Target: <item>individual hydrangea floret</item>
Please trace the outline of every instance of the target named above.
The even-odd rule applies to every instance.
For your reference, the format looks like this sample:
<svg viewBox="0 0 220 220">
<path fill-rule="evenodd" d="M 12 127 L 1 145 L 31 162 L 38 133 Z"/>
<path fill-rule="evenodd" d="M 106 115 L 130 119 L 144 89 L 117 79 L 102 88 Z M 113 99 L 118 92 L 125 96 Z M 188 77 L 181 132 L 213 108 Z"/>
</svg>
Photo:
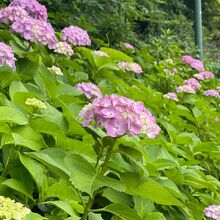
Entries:
<svg viewBox="0 0 220 220">
<path fill-rule="evenodd" d="M 218 98 L 220 97 L 219 91 L 217 90 L 207 90 L 202 93 L 206 96 L 210 96 Z"/>
<path fill-rule="evenodd" d="M 26 17 L 28 17 L 28 13 L 22 8 L 18 6 L 10 6 L 5 8 L 4 8 L 0 10 L 0 23 L 4 23 L 7 24 L 11 22 L 14 22 L 15 20 L 22 19 Z"/>
<path fill-rule="evenodd" d="M 204 213 L 206 217 L 213 219 L 218 220 L 220 219 L 220 205 L 210 205 L 204 209 Z"/>
<path fill-rule="evenodd" d="M 182 93 L 183 92 L 195 94 L 196 93 L 195 89 L 188 85 L 182 85 L 184 86 L 180 86 L 176 88 L 176 92 L 178 93 Z"/>
<path fill-rule="evenodd" d="M 170 93 L 164 94 L 166 95 L 162 96 L 168 99 L 170 99 L 178 102 L 179 101 L 177 97 L 176 93 L 168 92 Z"/>
<path fill-rule="evenodd" d="M 15 62 L 16 58 L 15 60 L 14 54 L 11 47 L 2 42 L 0 42 L 0 67 L 4 65 L 7 65 L 13 69 L 16 69 Z"/>
<path fill-rule="evenodd" d="M 76 89 L 83 93 L 88 99 L 99 97 L 99 98 L 103 96 L 100 90 L 95 84 L 91 83 L 80 83 L 76 85 Z"/>
<path fill-rule="evenodd" d="M 93 55 L 94 54 L 101 57 L 109 57 L 109 56 L 106 52 L 100 51 L 93 51 Z"/>
<path fill-rule="evenodd" d="M 63 54 L 66 55 L 71 56 L 75 53 L 74 52 L 72 48 L 68 43 L 64 42 L 58 42 L 55 47 L 54 51 L 57 53 Z"/>
<path fill-rule="evenodd" d="M 63 74 L 60 68 L 55 66 L 53 66 L 49 68 L 46 68 L 51 72 L 57 75 L 63 76 Z"/>
<path fill-rule="evenodd" d="M 7 197 L 0 196 L 0 219 L 11 220 L 23 220 L 24 217 L 31 212 L 31 210 L 27 208 L 22 204 L 11 199 Z"/>
<path fill-rule="evenodd" d="M 35 98 L 27 98 L 25 102 L 26 105 L 31 106 L 38 109 L 47 109 L 47 107 L 45 103 Z"/>
<path fill-rule="evenodd" d="M 203 62 L 197 59 L 194 59 L 190 64 L 192 68 L 196 70 L 203 71 L 204 69 L 204 67 Z"/>
<path fill-rule="evenodd" d="M 200 83 L 195 79 L 193 78 L 191 78 L 187 80 L 184 80 L 184 83 L 189 86 L 190 86 L 194 89 L 198 89 L 202 87 Z"/>
<path fill-rule="evenodd" d="M 48 45 L 49 50 L 50 49 L 54 49 L 57 43 L 57 39 L 56 38 L 55 33 L 52 27 L 49 23 L 35 19 L 29 18 L 23 18 L 25 19 L 21 19 L 17 20 L 13 23 L 11 27 L 12 31 L 14 31 L 21 34 L 25 39 L 31 41 L 31 42 L 36 41 L 44 45 Z"/>
<path fill-rule="evenodd" d="M 128 43 L 123 43 L 123 46 L 128 49 L 135 49 L 134 46 Z"/>
<path fill-rule="evenodd" d="M 47 10 L 45 6 L 41 4 L 36 0 L 13 0 L 10 4 L 9 6 L 19 6 L 23 8 L 24 10 L 28 12 L 29 16 L 35 19 L 41 20 L 43 21 L 47 21 Z"/>
<path fill-rule="evenodd" d="M 192 56 L 188 55 L 184 55 L 182 58 L 182 60 L 184 63 L 191 64 L 194 59 Z"/>
<path fill-rule="evenodd" d="M 142 67 L 138 64 L 136 63 L 126 62 L 122 61 L 122 62 L 117 63 L 117 66 L 121 69 L 126 71 L 133 72 L 137 74 L 143 73 Z"/>
<path fill-rule="evenodd" d="M 86 31 L 82 29 L 77 26 L 70 26 L 65 28 L 64 28 L 61 33 L 62 33 L 62 40 L 67 42 L 68 43 L 72 44 L 76 46 L 80 46 L 91 45 L 91 41 L 87 32 L 88 31 Z"/>
<path fill-rule="evenodd" d="M 105 96 L 101 98 L 95 98 L 91 104 L 85 106 L 81 111 L 79 115 L 81 119 L 85 119 L 83 126 L 87 126 L 94 120 L 96 123 L 96 127 L 100 125 L 107 131 L 107 135 L 112 137 L 116 137 L 128 134 L 127 135 L 131 136 L 141 134 L 146 134 L 150 138 L 155 138 L 160 131 L 160 127 L 156 123 L 155 117 L 151 113 L 149 110 L 147 110 L 142 102 L 137 102 L 133 100 L 129 99 L 125 97 L 120 97 L 116 95 L 111 95 L 109 96 Z"/>
<path fill-rule="evenodd" d="M 211 79 L 215 78 L 215 76 L 212 72 L 206 71 L 204 71 L 198 74 L 194 74 L 194 77 L 200 80 Z"/>
</svg>

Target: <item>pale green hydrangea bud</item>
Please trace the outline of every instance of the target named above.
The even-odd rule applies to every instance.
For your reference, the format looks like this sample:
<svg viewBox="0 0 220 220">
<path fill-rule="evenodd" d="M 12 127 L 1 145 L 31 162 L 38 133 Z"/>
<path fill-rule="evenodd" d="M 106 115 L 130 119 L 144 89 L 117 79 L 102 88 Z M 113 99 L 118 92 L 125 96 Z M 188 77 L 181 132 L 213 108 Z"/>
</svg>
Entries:
<svg viewBox="0 0 220 220">
<path fill-rule="evenodd" d="M 57 75 L 63 76 L 63 74 L 60 68 L 55 66 L 50 67 L 52 68 L 47 68 L 49 71 Z"/>
<path fill-rule="evenodd" d="M 27 98 L 25 102 L 26 105 L 41 109 L 47 109 L 47 107 L 45 103 L 35 98 Z"/>
</svg>

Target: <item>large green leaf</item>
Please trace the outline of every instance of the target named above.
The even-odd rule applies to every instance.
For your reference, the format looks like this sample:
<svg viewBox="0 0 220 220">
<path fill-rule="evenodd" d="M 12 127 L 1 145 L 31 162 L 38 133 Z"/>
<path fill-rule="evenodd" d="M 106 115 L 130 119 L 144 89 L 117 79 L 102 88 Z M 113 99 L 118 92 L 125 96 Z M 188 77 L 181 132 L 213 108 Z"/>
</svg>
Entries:
<svg viewBox="0 0 220 220">
<path fill-rule="evenodd" d="M 90 212 L 88 216 L 88 219 L 91 220 L 103 220 L 102 216 L 100 215 L 102 214 L 97 214 Z"/>
</svg>

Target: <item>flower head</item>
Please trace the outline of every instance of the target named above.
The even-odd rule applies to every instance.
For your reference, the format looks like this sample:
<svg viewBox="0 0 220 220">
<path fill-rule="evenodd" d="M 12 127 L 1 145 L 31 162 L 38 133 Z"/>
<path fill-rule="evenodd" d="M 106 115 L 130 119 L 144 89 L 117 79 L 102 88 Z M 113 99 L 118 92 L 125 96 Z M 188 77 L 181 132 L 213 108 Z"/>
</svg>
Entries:
<svg viewBox="0 0 220 220">
<path fill-rule="evenodd" d="M 135 49 L 134 46 L 128 43 L 123 43 L 123 46 L 128 49 Z"/>
<path fill-rule="evenodd" d="M 121 69 L 127 71 L 137 73 L 135 74 L 139 74 L 143 72 L 143 71 L 140 65 L 136 63 L 126 62 L 122 62 L 124 61 L 120 62 L 116 65 Z"/>
<path fill-rule="evenodd" d="M 45 103 L 35 98 L 27 98 L 25 102 L 26 105 L 31 106 L 38 109 L 47 109 L 47 107 Z"/>
<path fill-rule="evenodd" d="M 47 10 L 45 6 L 40 4 L 37 0 L 13 0 L 10 4 L 9 6 L 19 6 L 25 10 L 26 12 L 27 10 L 28 15 L 33 18 L 36 19 L 40 20 L 47 21 Z"/>
<path fill-rule="evenodd" d="M 204 71 L 198 74 L 194 74 L 194 77 L 200 80 L 211 79 L 215 78 L 215 76 L 212 72 Z"/>
<path fill-rule="evenodd" d="M 87 32 L 88 31 L 86 31 L 82 29 L 77 26 L 70 26 L 65 28 L 64 28 L 61 33 L 62 33 L 62 40 L 67 42 L 76 46 L 80 46 L 91 45 L 91 41 Z"/>
<path fill-rule="evenodd" d="M 197 59 L 193 59 L 193 60 L 190 64 L 192 68 L 196 70 L 203 71 L 204 69 L 204 67 L 203 62 Z"/>
<path fill-rule="evenodd" d="M 12 199 L 1 196 L 0 197 L 0 219 L 11 220 L 22 220 L 25 216 L 31 212 L 31 210 L 27 208 L 20 203 L 13 200 Z"/>
<path fill-rule="evenodd" d="M 57 53 L 63 54 L 66 55 L 71 56 L 75 53 L 74 52 L 72 48 L 68 43 L 64 42 L 58 42 L 55 47 L 54 51 Z"/>
<path fill-rule="evenodd" d="M 6 65 L 5 64 L 9 66 L 13 69 L 17 68 L 15 66 L 15 60 L 16 60 L 15 58 L 11 47 L 7 45 L 2 42 L 0 42 L 0 66 Z"/>
<path fill-rule="evenodd" d="M 100 90 L 95 84 L 91 83 L 80 83 L 76 85 L 76 89 L 83 93 L 88 99 L 90 99 L 94 97 L 99 97 L 99 98 L 103 96 Z"/>
<path fill-rule="evenodd" d="M 93 119 L 96 123 L 96 127 L 100 125 L 107 131 L 108 136 L 114 137 L 121 136 L 127 134 L 131 136 L 141 134 L 141 133 L 145 134 L 150 138 L 155 138 L 160 131 L 160 127 L 156 123 L 154 116 L 152 116 L 151 112 L 145 108 L 143 102 L 136 102 L 132 100 L 125 97 L 120 97 L 116 95 L 109 95 L 111 96 L 106 96 L 99 98 L 94 99 L 92 103 L 84 107 L 81 111 L 79 115 L 81 119 L 85 119 L 83 126 L 88 126 Z"/>
<path fill-rule="evenodd" d="M 93 55 L 94 54 L 101 57 L 109 57 L 109 56 L 106 52 L 100 51 L 93 51 Z"/>
<path fill-rule="evenodd" d="M 220 97 L 219 91 L 217 90 L 207 90 L 202 93 L 206 96 L 210 96 L 218 98 Z"/>
<path fill-rule="evenodd" d="M 26 17 L 28 17 L 28 13 L 22 8 L 18 6 L 10 6 L 5 8 L 4 8 L 0 10 L 0 23 L 4 23 L 7 24 L 11 22 L 14 22 L 15 20 L 22 19 Z"/>
<path fill-rule="evenodd" d="M 188 85 L 182 85 L 184 86 L 179 86 L 176 88 L 176 92 L 179 93 L 183 92 L 195 94 L 196 93 L 195 89 Z"/>
<path fill-rule="evenodd" d="M 162 97 L 166 97 L 165 98 L 173 100 L 178 102 L 179 101 L 177 97 L 176 93 L 172 93 L 170 92 L 166 94 Z"/>
<path fill-rule="evenodd" d="M 184 55 L 182 58 L 182 60 L 184 63 L 191 64 L 191 63 L 194 59 L 192 56 L 188 55 Z"/>
<path fill-rule="evenodd" d="M 220 205 L 211 205 L 209 206 L 204 209 L 204 213 L 206 217 L 213 219 L 217 219 L 216 220 L 220 219 Z"/>
<path fill-rule="evenodd" d="M 189 86 L 190 86 L 194 89 L 198 89 L 201 88 L 201 84 L 195 79 L 193 78 L 191 78 L 187 80 L 184 80 L 184 83 Z"/>
<path fill-rule="evenodd" d="M 31 41 L 31 42 L 36 41 L 44 45 L 48 45 L 49 49 L 54 49 L 57 43 L 57 39 L 56 38 L 55 33 L 52 27 L 49 23 L 35 19 L 29 18 L 23 18 L 25 19 L 21 19 L 17 20 L 12 24 L 11 29 L 16 32 L 21 34 L 25 39 Z"/>
<path fill-rule="evenodd" d="M 57 75 L 63 76 L 63 74 L 60 68 L 55 66 L 50 67 L 52 68 L 47 68 L 49 71 Z"/>
</svg>

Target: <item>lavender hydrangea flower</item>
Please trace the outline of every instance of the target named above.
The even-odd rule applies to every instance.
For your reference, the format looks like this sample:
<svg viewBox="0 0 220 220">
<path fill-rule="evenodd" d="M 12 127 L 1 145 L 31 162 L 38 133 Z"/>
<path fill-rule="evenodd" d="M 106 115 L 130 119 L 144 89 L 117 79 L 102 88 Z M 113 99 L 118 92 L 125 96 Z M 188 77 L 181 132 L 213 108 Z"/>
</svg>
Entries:
<svg viewBox="0 0 220 220">
<path fill-rule="evenodd" d="M 182 58 L 182 60 L 184 63 L 191 64 L 191 63 L 194 59 L 192 56 L 188 55 L 184 55 Z"/>
<path fill-rule="evenodd" d="M 203 71 L 204 69 L 204 67 L 203 62 L 197 59 L 194 59 L 190 64 L 192 68 L 196 70 Z"/>
<path fill-rule="evenodd" d="M 176 93 L 168 92 L 170 93 L 164 94 L 166 95 L 162 96 L 168 99 L 170 99 L 178 102 L 179 101 L 177 97 Z"/>
<path fill-rule="evenodd" d="M 109 57 L 109 56 L 106 52 L 100 51 L 93 51 L 93 55 L 94 54 L 101 57 Z"/>
<path fill-rule="evenodd" d="M 47 21 L 47 10 L 45 6 L 40 4 L 37 0 L 13 0 L 10 4 L 9 6 L 18 6 L 22 7 L 26 12 L 27 10 L 28 15 L 33 18 L 36 19 L 44 21 Z"/>
<path fill-rule="evenodd" d="M 16 69 L 15 64 L 15 60 L 16 60 L 15 58 L 11 47 L 2 42 L 0 42 L 0 67 L 4 65 L 7 65 L 13 69 Z"/>
<path fill-rule="evenodd" d="M 117 66 L 121 69 L 126 71 L 133 72 L 137 74 L 139 74 L 143 72 L 143 71 L 140 65 L 136 63 L 126 62 L 122 61 L 122 62 L 117 63 Z"/>
<path fill-rule="evenodd" d="M 87 32 L 87 31 L 84 30 L 76 26 L 71 26 L 64 28 L 61 33 L 62 33 L 62 40 L 67 42 L 68 43 L 72 44 L 76 46 L 80 46 L 91 45 L 91 41 Z"/>
<path fill-rule="evenodd" d="M 211 205 L 209 206 L 204 209 L 204 213 L 206 217 L 213 219 L 218 220 L 220 219 L 220 205 Z"/>
<path fill-rule="evenodd" d="M 49 50 L 50 49 L 54 49 L 56 47 L 57 41 L 55 34 L 55 33 L 52 27 L 49 23 L 35 19 L 29 18 L 26 18 L 17 20 L 12 24 L 11 29 L 11 30 L 21 34 L 25 39 L 31 41 L 31 42 L 36 41 L 44 45 L 48 45 Z"/>
<path fill-rule="evenodd" d="M 210 96 L 218 98 L 220 97 L 219 91 L 215 90 L 207 90 L 202 93 L 206 96 Z"/>
<path fill-rule="evenodd" d="M 95 98 L 91 104 L 85 106 L 81 111 L 79 115 L 81 119 L 86 119 L 82 126 L 87 126 L 94 120 L 97 126 L 101 125 L 107 132 L 108 136 L 115 137 L 121 136 L 126 134 L 130 136 L 137 135 L 142 133 L 147 135 L 150 138 L 155 138 L 160 131 L 160 127 L 156 123 L 154 116 L 152 116 L 151 112 L 147 110 L 142 102 L 136 102 L 132 100 L 125 97 L 120 97 L 116 95 L 111 95 L 109 96 L 105 96 L 101 98 Z"/>
<path fill-rule="evenodd" d="M 194 77 L 200 80 L 211 79 L 215 78 L 215 76 L 212 72 L 206 71 L 204 71 L 198 74 L 194 74 Z"/>
<path fill-rule="evenodd" d="M 93 97 L 97 97 L 101 98 L 103 96 L 100 90 L 95 84 L 91 83 L 81 83 L 76 85 L 76 89 L 83 93 L 88 99 L 95 98 Z"/>
<path fill-rule="evenodd" d="M 195 89 L 188 85 L 182 85 L 184 86 L 180 86 L 176 88 L 176 92 L 178 93 L 182 93 L 183 92 L 195 94 L 196 93 Z"/>
<path fill-rule="evenodd" d="M 22 19 L 26 17 L 28 17 L 28 13 L 22 8 L 18 6 L 10 6 L 5 8 L 4 8 L 0 10 L 0 23 L 4 23 L 7 24 L 11 22 L 14 22 L 15 20 Z"/>
<path fill-rule="evenodd" d="M 57 53 L 66 55 L 71 56 L 75 53 L 74 52 L 72 48 L 68 43 L 64 42 L 58 42 L 55 47 L 54 51 Z"/>
<path fill-rule="evenodd" d="M 123 46 L 128 49 L 135 49 L 134 46 L 130 45 L 132 44 L 127 43 L 123 43 Z"/>
<path fill-rule="evenodd" d="M 184 80 L 184 83 L 189 86 L 190 86 L 194 89 L 198 89 L 201 88 L 201 84 L 195 79 L 193 78 L 191 78 L 187 80 Z"/>
</svg>

